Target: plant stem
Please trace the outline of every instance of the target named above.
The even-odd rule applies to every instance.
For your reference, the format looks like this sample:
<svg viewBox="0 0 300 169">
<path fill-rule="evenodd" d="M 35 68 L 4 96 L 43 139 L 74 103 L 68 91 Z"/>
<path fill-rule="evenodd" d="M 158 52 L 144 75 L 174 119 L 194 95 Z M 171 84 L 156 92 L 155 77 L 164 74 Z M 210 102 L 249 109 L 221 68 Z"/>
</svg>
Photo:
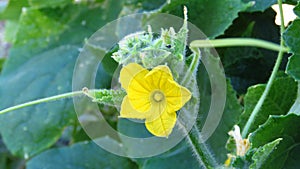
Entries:
<svg viewBox="0 0 300 169">
<path fill-rule="evenodd" d="M 218 165 L 217 161 L 215 159 L 211 153 L 208 148 L 203 141 L 202 138 L 201 134 L 196 126 L 194 125 L 187 137 L 187 140 L 196 156 L 198 160 L 201 159 L 201 164 L 210 169 L 211 168 L 216 168 Z"/>
<path fill-rule="evenodd" d="M 11 107 L 5 109 L 0 111 L 0 114 L 2 114 L 15 110 L 23 108 L 34 105 L 47 102 L 54 101 L 60 99 L 68 98 L 84 94 L 83 91 L 74 91 L 76 92 L 71 92 L 62 94 L 49 97 L 28 102 Z"/>
<path fill-rule="evenodd" d="M 207 169 L 215 168 L 218 166 L 219 166 L 217 162 L 214 157 L 209 150 L 202 139 L 201 133 L 199 131 L 195 123 L 191 130 L 192 131 L 188 131 L 181 121 L 179 120 L 177 124 L 178 124 L 183 131 L 184 133 L 182 134 L 186 135 L 186 139 L 189 146 L 192 150 L 197 161 L 199 165 L 199 168 L 209 168 Z"/>
<path fill-rule="evenodd" d="M 190 80 L 193 74 L 196 73 L 195 71 L 198 65 L 200 60 L 201 54 L 200 50 L 197 48 L 191 48 L 191 49 L 193 52 L 194 53 L 192 61 L 186 74 L 183 79 L 181 84 L 184 86 L 188 85 L 187 84 Z"/>
<path fill-rule="evenodd" d="M 208 47 L 220 47 L 239 46 L 250 46 L 263 48 L 276 51 L 288 52 L 290 50 L 286 47 L 282 47 L 284 46 L 280 45 L 270 42 L 262 40 L 250 38 L 227 38 L 223 39 L 207 40 L 196 40 L 191 42 L 190 47 L 203 47 L 201 48 Z"/>
<path fill-rule="evenodd" d="M 283 57 L 284 49 L 284 41 L 282 35 L 285 29 L 284 27 L 284 23 L 282 5 L 282 0 L 278 0 L 279 9 L 280 9 L 281 24 L 280 28 L 281 27 L 280 31 L 281 33 L 281 37 L 280 48 L 276 62 L 271 75 L 269 79 L 265 89 L 263 93 L 255 107 L 250 116 L 242 132 L 242 137 L 245 138 L 246 138 L 250 128 L 254 121 L 256 116 L 260 110 L 268 94 L 275 79 L 276 75 L 281 63 Z"/>
</svg>

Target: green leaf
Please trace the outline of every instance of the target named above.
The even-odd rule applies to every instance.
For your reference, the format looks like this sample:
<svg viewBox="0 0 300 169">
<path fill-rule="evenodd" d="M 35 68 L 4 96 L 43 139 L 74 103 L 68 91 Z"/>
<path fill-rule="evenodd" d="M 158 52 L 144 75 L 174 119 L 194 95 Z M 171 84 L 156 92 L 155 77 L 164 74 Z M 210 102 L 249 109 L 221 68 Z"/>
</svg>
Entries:
<svg viewBox="0 0 300 169">
<path fill-rule="evenodd" d="M 296 80 L 300 81 L 300 52 L 299 54 L 295 54 L 290 57 L 288 63 L 286 70 L 287 74 L 288 74 L 294 78 Z"/>
<path fill-rule="evenodd" d="M 5 10 L 0 11 L 0 20 L 8 19 L 13 20 L 18 20 L 19 17 L 24 6 L 25 7 L 29 7 L 28 0 L 8 0 L 8 2 L 4 9 Z"/>
<path fill-rule="evenodd" d="M 284 0 L 284 2 L 288 4 L 297 5 L 297 3 L 300 1 L 298 0 Z"/>
<path fill-rule="evenodd" d="M 29 14 L 23 12 L 19 23 L 19 27 L 17 31 L 17 36 L 15 40 L 15 45 L 11 48 L 9 58 L 5 67 L 2 73 L 7 73 L 12 70 L 21 65 L 29 59 L 40 52 L 48 50 L 61 45 L 82 45 L 84 39 L 87 38 L 108 22 L 118 17 L 121 7 L 122 2 L 115 3 L 115 1 L 108 0 L 108 2 L 100 6 L 90 7 L 86 5 L 69 5 L 63 8 L 30 9 L 27 10 Z M 55 28 L 54 25 L 58 26 L 59 29 Z"/>
<path fill-rule="evenodd" d="M 253 2 L 253 6 L 252 6 L 246 10 L 249 12 L 262 11 L 263 11 L 268 8 L 272 6 L 273 4 L 277 3 L 277 0 L 241 0 L 244 2 Z"/>
<path fill-rule="evenodd" d="M 189 148 L 185 141 L 180 142 L 178 145 L 167 152 L 160 155 L 149 158 L 142 159 L 138 159 L 137 162 L 142 169 L 162 169 L 181 168 L 198 169 L 198 163 L 195 159 L 192 152 Z"/>
<path fill-rule="evenodd" d="M 0 58 L 0 73 L 2 71 L 3 65 L 5 62 L 5 58 Z"/>
<path fill-rule="evenodd" d="M 273 152 L 276 147 L 280 142 L 283 139 L 279 138 L 265 145 L 258 148 L 252 157 L 253 162 L 250 166 L 250 169 L 258 169 L 262 167 L 266 160 L 267 162 L 269 155 Z"/>
<path fill-rule="evenodd" d="M 300 46 L 299 48 L 300 40 L 300 35 L 299 31 L 300 27 L 300 20 L 298 19 L 292 22 L 292 23 L 287 29 L 284 33 L 283 35 L 286 45 L 291 49 L 294 54 L 289 59 L 289 60 L 286 71 L 287 73 L 297 80 L 300 80 Z M 298 11 L 297 9 L 296 11 Z M 299 8 L 299 5 L 298 6 Z"/>
<path fill-rule="evenodd" d="M 62 148 L 51 149 L 42 153 L 28 161 L 26 165 L 28 169 L 38 169 L 42 168 L 53 169 L 97 169 L 101 168 L 118 169 L 135 169 L 138 167 L 128 159 L 123 157 L 117 156 L 101 149 L 98 145 L 93 142 L 84 142 L 82 143 L 78 143 L 71 146 Z"/>
<path fill-rule="evenodd" d="M 11 20 L 7 20 L 5 23 L 5 28 L 4 37 L 5 41 L 10 42 L 8 43 L 13 43 L 15 39 L 17 30 L 18 30 L 18 26 L 19 22 L 17 21 Z"/>
<path fill-rule="evenodd" d="M 272 152 L 262 168 L 282 168 L 286 160 L 294 157 L 290 155 L 289 151 L 296 145 L 300 144 L 300 136 L 298 131 L 300 130 L 300 116 L 293 114 L 288 115 L 274 116 L 270 116 L 269 119 L 254 132 L 252 134 L 250 137 L 250 141 L 252 145 L 252 148 L 257 148 L 274 140 L 278 138 L 282 138 L 282 141 L 278 144 L 277 148 Z"/>
<path fill-rule="evenodd" d="M 53 1 L 53 0 L 52 1 L 46 0 L 28 0 L 30 5 L 37 8 L 49 7 L 52 8 L 57 7 L 61 7 L 69 3 L 72 3 L 72 0 L 57 0 Z"/>
<path fill-rule="evenodd" d="M 124 90 L 119 90 L 109 89 L 111 90 L 105 89 L 97 89 L 99 90 L 86 91 L 86 94 L 91 98 L 93 102 L 95 102 L 106 105 L 113 106 L 121 107 L 121 104 L 126 93 Z"/>
<path fill-rule="evenodd" d="M 299 115 L 300 115 L 300 84 L 298 81 L 298 91 L 297 98 L 293 105 L 289 111 L 289 114 L 293 113 Z"/>
<path fill-rule="evenodd" d="M 58 48 L 51 50 L 36 56 L 18 68 L 8 74 L 1 76 L 0 81 L 0 98 L 1 102 L 0 109 L 2 109 L 36 99 L 71 91 L 71 85 L 72 73 L 78 53 L 76 46 L 63 46 Z M 4 141 L 10 151 L 14 154 L 25 158 L 25 159 L 34 155 L 49 147 L 58 140 L 65 126 L 70 125 L 76 117 L 73 108 L 71 100 L 61 100 L 56 102 L 37 105 L 0 115 L 0 130 Z"/>
<path fill-rule="evenodd" d="M 182 17 L 183 16 L 183 12 L 182 6 L 185 5 L 188 9 L 189 21 L 194 24 L 203 31 L 206 36 L 210 38 L 214 38 L 218 36 L 223 34 L 226 29 L 232 24 L 233 20 L 238 17 L 238 13 L 246 9 L 248 6 L 247 4 L 243 3 L 239 0 L 216 0 L 212 1 L 202 0 L 187 0 L 189 1 L 176 0 L 172 1 L 172 3 L 166 3 L 164 7 L 162 8 L 162 12 L 168 12 L 175 15 Z"/>
<path fill-rule="evenodd" d="M 284 165 L 284 168 L 287 169 L 295 169 L 299 167 L 300 165 L 300 160 L 299 162 L 300 156 L 300 146 L 298 145 L 294 147 L 293 148 L 289 153 L 289 157 L 291 158 L 288 158 Z"/>
<path fill-rule="evenodd" d="M 73 69 L 79 50 L 79 46 L 71 46 L 67 44 L 82 44 L 83 40 L 88 37 L 108 21 L 117 17 L 120 10 L 120 4 L 113 1 L 109 1 L 102 6 L 90 7 L 83 5 L 73 5 L 62 8 L 29 9 L 23 13 L 19 24 L 23 26 L 18 28 L 17 37 L 14 45 L 3 69 L 0 86 L 1 96 L 0 95 L 1 102 L 0 109 L 1 109 L 31 100 L 71 91 L 71 85 Z M 44 104 L 26 108 L 6 114 L 0 116 L 1 133 L 6 144 L 9 149 L 13 154 L 26 158 L 30 157 L 48 148 L 59 139 L 64 128 L 72 123 L 76 117 L 69 99 L 55 102 Z M 110 82 L 109 77 L 103 70 L 101 65 L 98 72 L 101 74 L 102 79 L 98 80 L 96 86 L 105 88 Z M 55 29 L 56 25 L 64 30 Z"/>
<path fill-rule="evenodd" d="M 294 102 L 296 98 L 297 94 L 297 84 L 292 78 L 286 77 L 280 77 L 275 80 L 266 99 L 256 117 L 251 127 L 250 125 L 249 133 L 253 132 L 260 125 L 264 123 L 269 117 L 269 115 L 283 115 L 287 113 Z M 256 85 L 249 88 L 247 93 L 244 99 L 244 111 L 242 115 L 240 120 L 239 125 L 242 129 L 245 124 L 258 101 L 262 94 L 265 88 L 265 85 Z"/>
<path fill-rule="evenodd" d="M 294 12 L 299 18 L 300 16 L 300 4 L 298 0 L 298 3 L 296 7 L 294 8 Z"/>
<path fill-rule="evenodd" d="M 300 19 L 297 19 L 292 22 L 292 23 L 286 30 L 283 35 L 284 39 L 284 40 L 286 44 L 291 50 L 293 52 L 297 54 L 299 54 L 300 52 L 300 46 L 299 48 L 300 40 L 300 31 L 299 33 L 300 25 Z"/>
<path fill-rule="evenodd" d="M 59 36 L 67 27 L 66 23 L 68 19 L 64 19 L 73 16 L 68 14 L 69 12 L 75 12 L 76 8 L 69 7 L 71 8 L 65 9 L 66 14 L 62 15 L 63 9 L 59 10 L 55 10 L 57 12 L 56 17 L 49 14 L 55 11 L 43 12 L 38 9 L 26 9 L 22 14 L 18 23 L 18 27 L 15 33 L 11 33 L 16 35 L 13 40 L 14 43 L 13 46 L 10 50 L 9 58 L 5 67 L 3 71 L 4 74 L 12 70 L 21 65 L 29 59 L 41 52 L 47 49 L 51 43 L 55 43 L 54 47 L 59 46 L 58 40 L 60 40 Z M 63 19 L 58 19 L 58 17 L 65 18 Z"/>
<path fill-rule="evenodd" d="M 57 18 L 52 16 L 47 16 L 47 13 L 43 12 L 38 9 L 26 8 L 27 9 L 22 12 L 19 23 L 19 30 L 17 31 L 16 38 L 14 45 L 25 45 L 30 44 L 29 48 L 37 48 L 37 47 L 41 48 L 46 47 L 53 35 L 53 39 L 57 38 L 60 33 L 65 29 L 65 24 L 62 22 L 68 20 L 64 18 L 67 17 L 63 15 L 62 16 L 62 9 L 61 11 L 57 10 L 57 16 L 60 16 L 61 20 L 57 20 Z M 66 14 L 69 15 L 70 11 L 66 11 Z M 69 18 L 70 16 L 67 16 Z"/>
</svg>

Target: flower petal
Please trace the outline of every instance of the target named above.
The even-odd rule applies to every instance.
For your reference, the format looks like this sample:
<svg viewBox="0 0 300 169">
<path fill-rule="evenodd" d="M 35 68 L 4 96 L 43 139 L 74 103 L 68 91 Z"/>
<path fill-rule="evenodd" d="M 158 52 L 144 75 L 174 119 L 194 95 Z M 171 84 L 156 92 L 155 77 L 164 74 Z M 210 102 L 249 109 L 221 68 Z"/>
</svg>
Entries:
<svg viewBox="0 0 300 169">
<path fill-rule="evenodd" d="M 152 121 L 149 121 L 147 118 L 145 125 L 149 132 L 158 137 L 168 137 L 171 133 L 176 123 L 176 113 L 174 112 L 169 113 L 166 111 L 164 111 L 159 117 Z"/>
<path fill-rule="evenodd" d="M 158 117 L 162 115 L 162 113 L 166 111 L 167 109 L 166 102 L 165 101 L 158 103 L 152 102 L 151 104 L 151 108 L 148 113 L 147 120 L 148 122 L 156 120 Z"/>
<path fill-rule="evenodd" d="M 139 112 L 134 109 L 131 105 L 129 101 L 128 96 L 125 96 L 122 102 L 120 116 L 118 117 L 123 118 L 127 118 L 142 119 L 146 119 L 146 117 L 147 113 Z"/>
<path fill-rule="evenodd" d="M 129 86 L 131 81 L 139 80 L 139 81 L 145 77 L 145 76 L 149 71 L 138 64 L 134 63 L 130 63 L 122 68 L 120 74 L 120 82 L 123 88 L 127 91 L 128 87 Z M 142 87 L 144 88 L 141 84 L 140 87 Z"/>
<path fill-rule="evenodd" d="M 173 80 L 173 77 L 171 72 L 169 68 L 165 65 L 159 65 L 151 70 L 145 77 L 146 80 L 148 84 L 151 84 L 151 89 L 160 89 L 164 85 L 165 81 L 169 80 Z"/>
<path fill-rule="evenodd" d="M 191 97 L 192 96 L 190 91 L 186 88 L 181 86 L 177 83 L 174 81 L 170 80 L 166 82 L 165 83 L 165 84 L 161 90 L 163 90 L 166 97 L 167 103 L 167 104 L 169 111 L 176 111 L 183 107 L 185 103 L 189 101 Z"/>
</svg>

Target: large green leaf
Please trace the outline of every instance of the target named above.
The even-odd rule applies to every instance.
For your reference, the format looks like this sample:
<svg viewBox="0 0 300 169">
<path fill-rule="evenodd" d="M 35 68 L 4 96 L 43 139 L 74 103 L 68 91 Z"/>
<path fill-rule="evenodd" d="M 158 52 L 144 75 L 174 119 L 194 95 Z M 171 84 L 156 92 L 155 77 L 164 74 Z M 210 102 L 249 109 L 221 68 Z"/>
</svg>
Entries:
<svg viewBox="0 0 300 169">
<path fill-rule="evenodd" d="M 295 79 L 299 81 L 300 81 L 300 54 L 296 54 L 292 55 L 289 59 L 289 60 L 286 71 L 288 75 L 289 74 L 290 75 Z"/>
<path fill-rule="evenodd" d="M 73 69 L 79 50 L 79 46 L 70 46 L 67 44 L 81 44 L 84 39 L 88 37 L 103 25 L 117 16 L 120 9 L 120 3 L 113 3 L 113 1 L 108 1 L 102 6 L 90 7 L 82 5 L 73 5 L 62 8 L 29 9 L 23 12 L 19 24 L 24 26 L 19 27 L 14 45 L 3 69 L 0 86 L 1 96 L 1 109 L 35 99 L 71 91 L 71 85 Z M 70 125 L 76 116 L 68 99 L 59 102 L 43 104 L 16 111 L 0 116 L 1 123 L 0 128 L 4 140 L 11 152 L 19 156 L 27 158 L 49 147 L 58 140 L 65 126 Z M 107 87 L 108 80 L 103 77 L 108 77 L 102 69 L 99 76 L 101 80 L 96 82 L 98 87 Z"/>
<path fill-rule="evenodd" d="M 15 43 L 13 47 L 10 51 L 10 55 L 4 68 L 2 73 L 6 73 L 21 65 L 35 55 L 43 51 L 48 50 L 61 45 L 75 45 L 82 44 L 84 39 L 90 36 L 108 22 L 116 18 L 120 11 L 122 2 L 116 3 L 109 0 L 101 6 L 90 7 L 86 5 L 69 5 L 62 8 L 30 9 L 30 8 L 22 13 L 19 23 L 19 27 L 16 34 Z"/>
<path fill-rule="evenodd" d="M 199 164 L 198 163 L 195 159 L 192 152 L 185 141 L 182 141 L 182 142 L 167 152 L 164 153 L 160 155 L 149 158 L 139 159 L 135 159 L 139 166 L 143 169 L 156 169 L 158 168 L 163 169 L 178 168 L 182 168 L 197 169 Z"/>
<path fill-rule="evenodd" d="M 40 168 L 47 169 L 105 169 L 103 168 L 112 169 L 135 169 L 138 167 L 128 159 L 123 157 L 117 156 L 101 149 L 100 147 L 93 142 L 84 142 L 75 144 L 69 147 L 59 148 L 49 150 L 42 153 L 27 162 L 27 168 L 30 169 L 42 169 Z"/>
<path fill-rule="evenodd" d="M 232 24 L 233 20 L 237 18 L 239 12 L 246 10 L 249 4 L 244 3 L 239 0 L 213 0 L 215 1 L 207 0 L 188 0 L 184 1 L 180 0 L 174 0 L 170 1 L 166 0 L 159 0 L 154 2 L 149 0 L 130 0 L 125 2 L 125 5 L 122 12 L 122 15 L 130 14 L 132 11 L 137 12 L 153 10 L 153 12 L 159 11 L 165 13 L 169 13 L 178 16 L 183 17 L 183 6 L 187 6 L 188 10 L 189 22 L 190 22 L 197 26 L 200 30 L 204 32 L 206 36 L 210 38 L 214 38 L 218 36 L 223 34 L 226 29 Z"/>
<path fill-rule="evenodd" d="M 287 113 L 294 102 L 296 98 L 297 94 L 297 84 L 292 78 L 286 77 L 280 77 L 275 80 L 266 99 L 256 117 L 248 132 L 249 133 L 253 132 L 260 125 L 264 123 L 269 117 L 269 115 L 283 115 Z M 244 112 L 241 117 L 240 125 L 241 129 L 245 124 L 258 101 L 262 94 L 265 88 L 265 85 L 256 85 L 249 88 L 247 93 L 244 99 L 245 108 Z"/>
<path fill-rule="evenodd" d="M 291 50 L 294 54 L 289 58 L 289 60 L 286 71 L 287 73 L 297 80 L 300 80 L 300 49 L 299 45 L 300 41 L 300 35 L 299 31 L 300 27 L 300 20 L 298 19 L 296 20 L 294 20 L 284 33 L 283 36 L 286 44 Z M 296 14 L 299 14 L 300 12 L 300 4 L 298 4 L 298 5 L 294 10 Z"/>
<path fill-rule="evenodd" d="M 7 19 L 17 20 L 19 17 L 21 13 L 23 7 L 25 7 L 29 6 L 28 1 L 29 0 L 8 0 L 8 2 L 4 8 L 0 12 L 0 20 Z"/>
<path fill-rule="evenodd" d="M 76 59 L 78 54 L 76 46 L 63 46 L 36 56 L 11 73 L 1 76 L 0 81 L 0 98 L 1 102 L 0 109 L 2 109 L 28 101 L 71 91 L 71 84 L 72 74 Z M 70 125 L 75 118 L 75 115 L 70 100 L 63 100 L 55 102 L 38 105 L 0 115 L 0 130 L 4 141 L 10 151 L 14 154 L 22 157 L 27 158 L 47 148 L 57 141 L 61 134 L 65 126 Z"/>
<path fill-rule="evenodd" d="M 300 162 L 299 163 L 300 155 L 300 146 L 298 145 L 294 147 L 292 148 L 294 149 L 290 150 L 289 155 L 289 157 L 285 163 L 284 166 L 285 169 L 295 169 L 299 168 Z"/>
<path fill-rule="evenodd" d="M 253 2 L 253 6 L 248 9 L 247 11 L 251 12 L 258 11 L 263 11 L 268 8 L 272 6 L 270 5 L 272 5 L 278 2 L 276 1 L 278 0 L 241 0 L 244 2 Z"/>
<path fill-rule="evenodd" d="M 292 51 L 293 52 L 297 54 L 300 53 L 300 49 L 299 45 L 300 41 L 300 34 L 299 30 L 300 26 L 300 19 L 296 19 L 298 20 L 294 20 L 291 25 L 287 28 L 283 35 L 284 39 L 286 44 Z"/>
<path fill-rule="evenodd" d="M 253 158 L 253 162 L 250 166 L 251 169 L 258 169 L 262 167 L 264 165 L 265 161 L 267 161 L 269 156 L 280 142 L 283 139 L 279 138 L 263 146 L 259 147 L 253 155 L 252 160 Z"/>
<path fill-rule="evenodd" d="M 245 10 L 249 5 L 241 2 L 240 0 L 213 0 L 215 1 L 207 0 L 191 0 L 185 1 L 179 0 L 175 0 L 170 3 L 166 2 L 162 7 L 161 11 L 176 15 L 182 17 L 183 15 L 183 6 L 187 6 L 188 9 L 189 21 L 195 25 L 203 31 L 207 37 L 211 38 L 215 38 L 217 36 L 222 35 L 227 28 L 231 25 L 234 19 L 238 17 L 238 12 Z"/>
<path fill-rule="evenodd" d="M 72 3 L 72 0 L 57 0 L 53 1 L 45 0 L 28 0 L 30 5 L 37 8 L 48 7 L 61 7 L 69 3 Z"/>
<path fill-rule="evenodd" d="M 288 159 L 288 161 L 295 158 L 295 157 L 291 155 L 294 155 L 289 153 L 290 150 L 300 143 L 300 135 L 298 131 L 300 130 L 300 116 L 293 114 L 282 116 L 272 116 L 267 120 L 265 124 L 261 125 L 250 137 L 250 141 L 253 148 L 257 148 L 266 144 L 278 138 L 284 138 L 273 152 L 272 152 L 262 168 L 282 168 L 286 160 Z"/>
</svg>

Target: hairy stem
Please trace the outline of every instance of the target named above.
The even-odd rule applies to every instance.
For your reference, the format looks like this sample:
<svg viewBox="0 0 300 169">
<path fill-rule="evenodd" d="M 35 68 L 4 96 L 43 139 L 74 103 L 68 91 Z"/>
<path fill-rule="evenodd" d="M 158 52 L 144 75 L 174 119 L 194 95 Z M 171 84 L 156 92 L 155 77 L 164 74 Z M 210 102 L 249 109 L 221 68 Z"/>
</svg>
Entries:
<svg viewBox="0 0 300 169">
<path fill-rule="evenodd" d="M 5 109 L 0 111 L 0 114 L 2 114 L 15 110 L 23 108 L 34 105 L 47 102 L 54 101 L 60 99 L 69 98 L 80 95 L 84 94 L 83 91 L 74 91 L 76 92 L 71 92 L 62 94 L 49 97 L 47 97 L 45 98 L 32 101 L 21 104 L 11 107 Z"/>
<path fill-rule="evenodd" d="M 224 39 L 206 40 L 196 40 L 191 42 L 190 47 L 194 48 L 195 47 L 201 48 L 212 47 L 210 48 L 217 47 L 222 47 L 241 46 L 249 46 L 258 47 L 281 52 L 287 52 L 290 50 L 286 47 L 282 47 L 284 46 L 280 45 L 270 42 L 262 40 L 250 38 L 226 38 Z"/>
<path fill-rule="evenodd" d="M 202 138 L 201 134 L 196 126 L 196 124 L 192 127 L 191 131 L 188 131 L 182 123 L 183 122 L 178 121 L 178 123 L 183 130 L 184 134 L 187 135 L 186 138 L 186 140 L 194 154 L 194 155 L 198 162 L 199 166 L 199 168 L 209 168 L 207 169 L 215 168 L 219 165 L 218 164 L 214 157 L 211 153 L 209 149 L 204 142 Z"/>
<path fill-rule="evenodd" d="M 218 164 L 214 157 L 209 150 L 205 143 L 203 142 L 201 134 L 196 126 L 193 126 L 193 127 L 189 134 L 188 133 L 187 141 L 194 146 L 190 146 L 197 157 L 201 158 L 202 162 L 206 168 L 215 168 L 219 165 Z"/>
<path fill-rule="evenodd" d="M 281 24 L 281 28 L 280 33 L 281 31 L 281 37 L 280 48 L 276 62 L 271 75 L 269 79 L 265 89 L 263 93 L 255 107 L 250 116 L 242 132 L 242 137 L 246 139 L 248 132 L 249 134 L 249 130 L 262 106 L 269 92 L 274 81 L 279 68 L 283 57 L 284 49 L 284 41 L 282 35 L 285 29 L 284 27 L 284 23 L 282 5 L 282 0 L 278 0 L 278 3 L 280 11 Z"/>
<path fill-rule="evenodd" d="M 191 48 L 191 49 L 193 52 L 193 58 L 188 70 L 186 74 L 183 79 L 181 84 L 184 86 L 187 86 L 188 82 L 190 82 L 191 76 L 192 78 L 193 74 L 195 74 L 197 69 L 195 68 L 197 68 L 200 61 L 201 55 L 201 51 L 197 48 Z"/>
</svg>

